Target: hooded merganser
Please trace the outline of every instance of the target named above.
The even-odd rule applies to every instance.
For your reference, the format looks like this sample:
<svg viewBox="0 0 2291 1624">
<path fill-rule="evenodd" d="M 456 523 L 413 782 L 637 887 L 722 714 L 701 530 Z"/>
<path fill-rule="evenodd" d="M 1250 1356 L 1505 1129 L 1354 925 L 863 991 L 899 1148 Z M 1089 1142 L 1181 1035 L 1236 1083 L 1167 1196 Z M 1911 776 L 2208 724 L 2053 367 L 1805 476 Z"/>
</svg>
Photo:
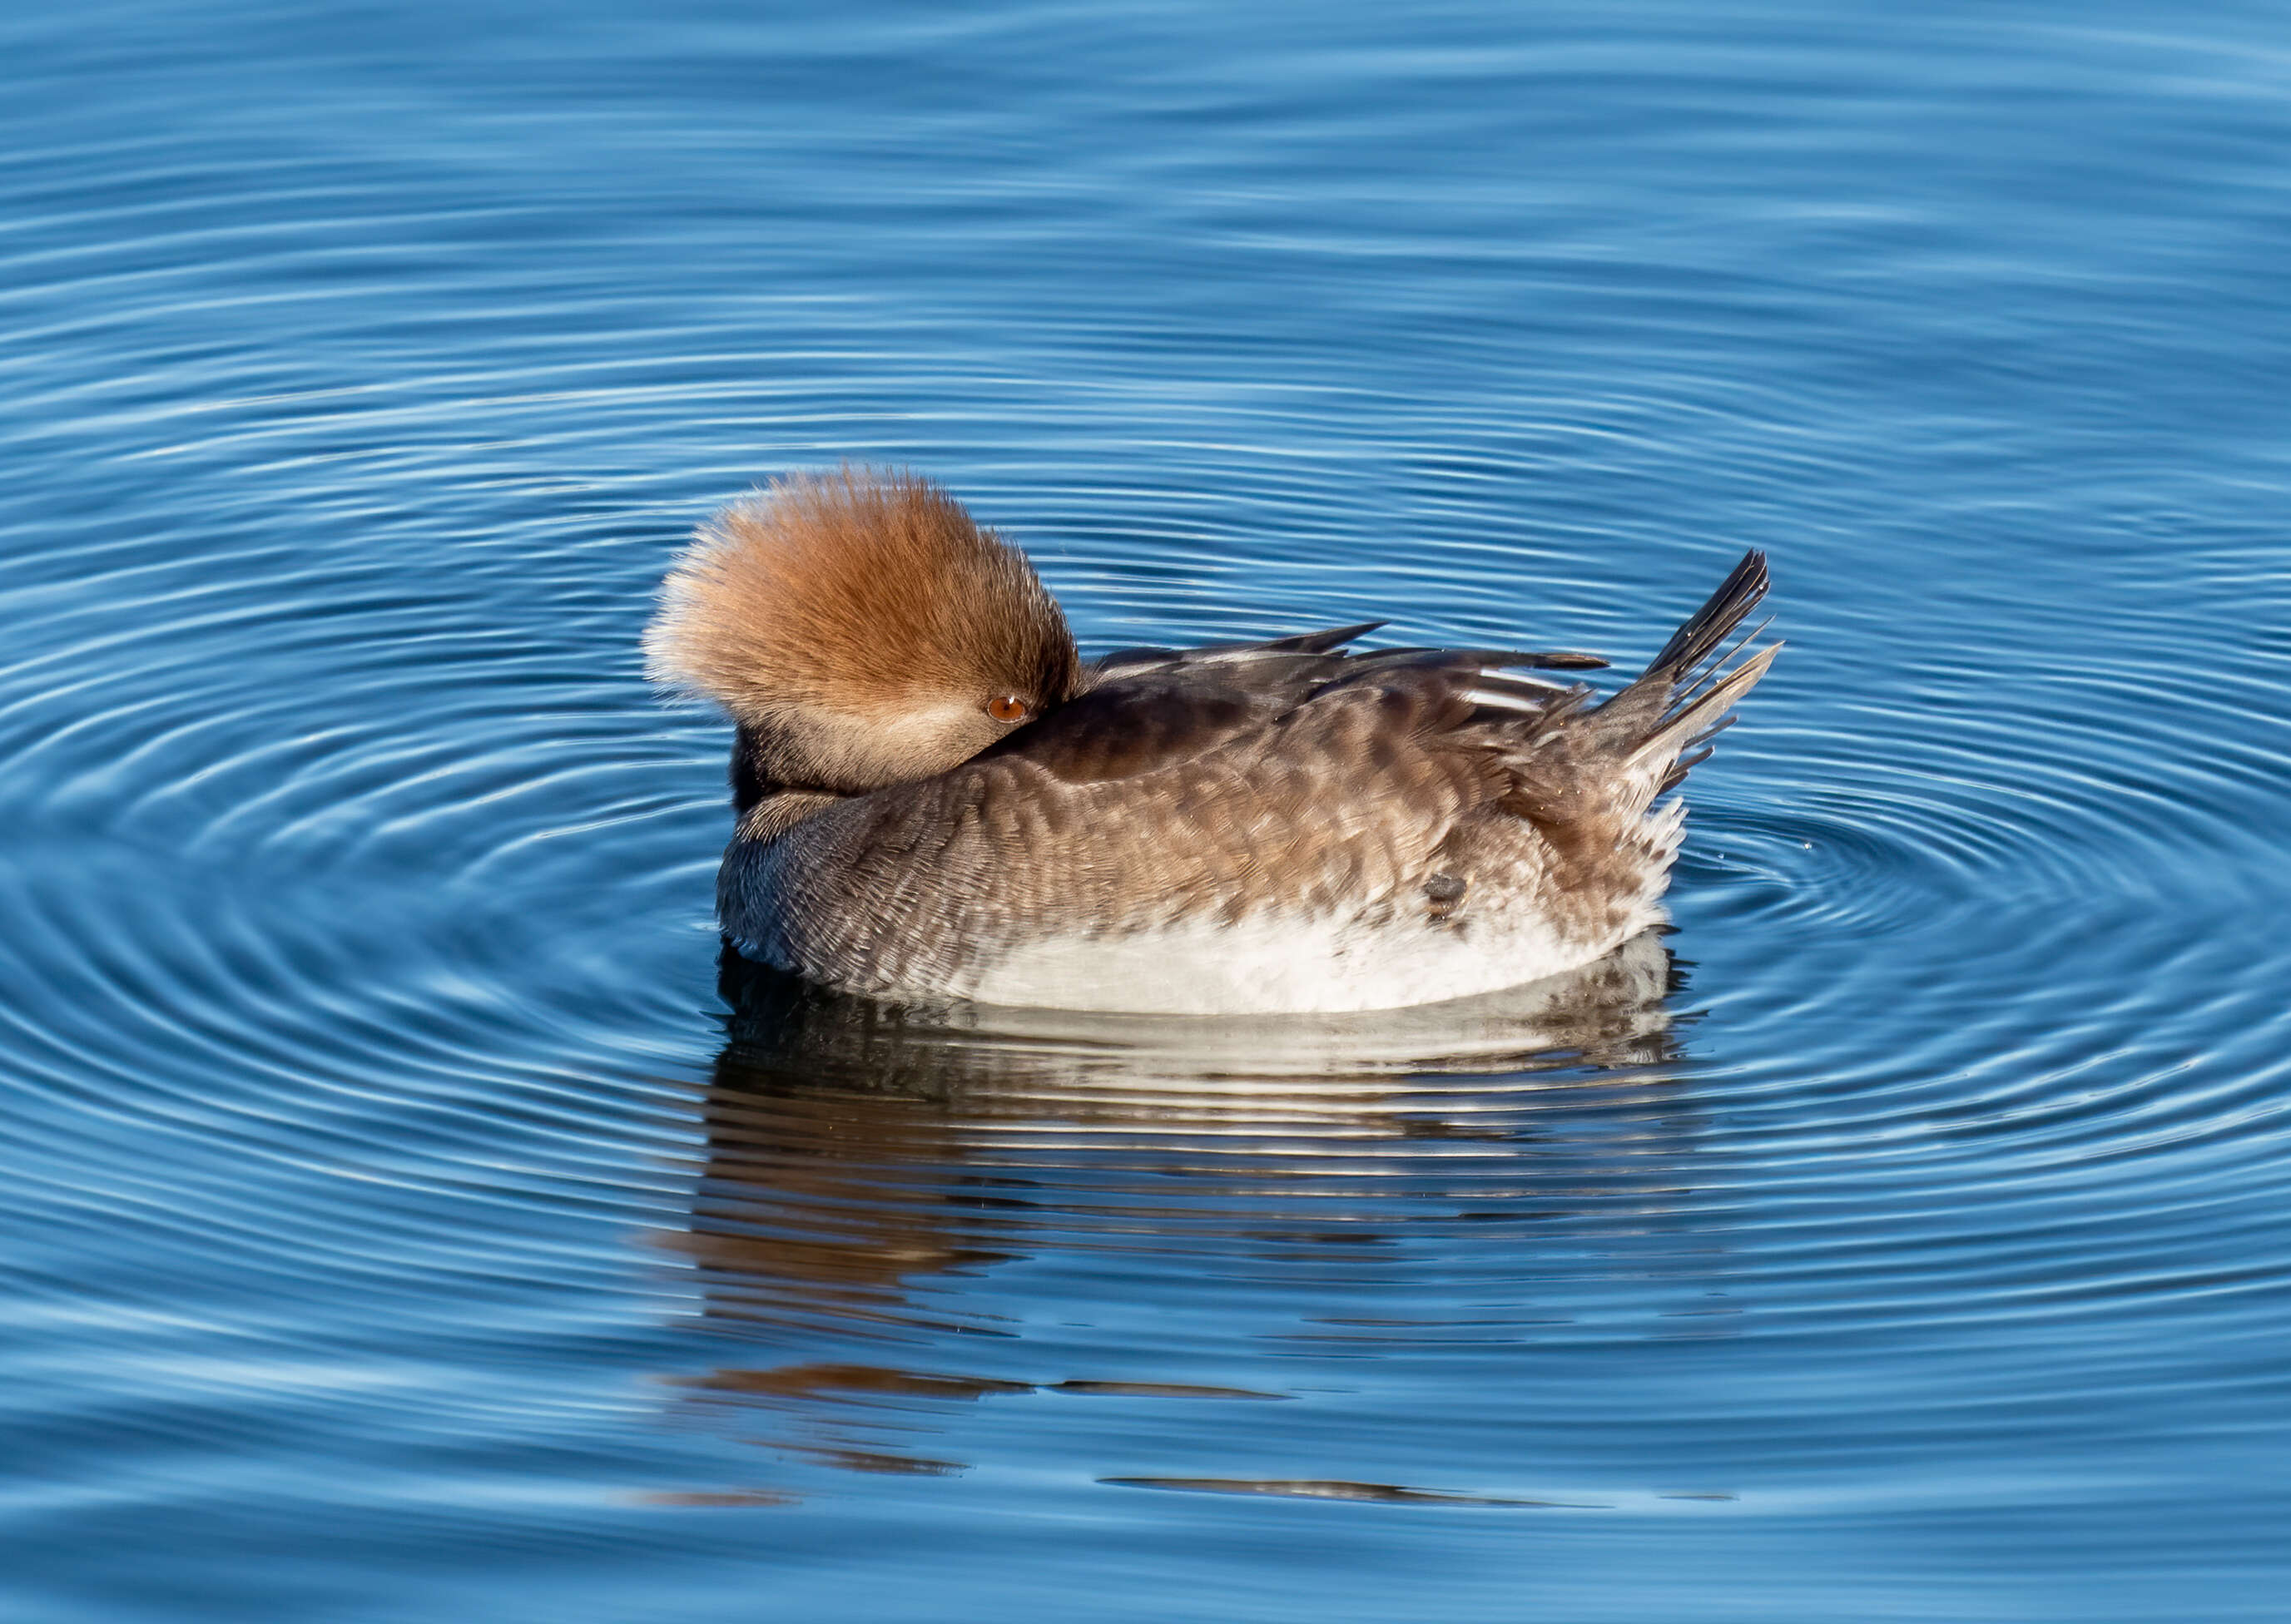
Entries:
<svg viewBox="0 0 2291 1624">
<path fill-rule="evenodd" d="M 1206 648 L 1128 648 L 1083 662 L 1058 607 L 1025 559 L 934 483 L 910 475 L 851 470 L 788 478 L 712 519 L 671 572 L 645 642 L 650 676 L 721 705 L 737 724 L 730 773 L 736 828 L 718 879 L 721 927 L 742 953 L 826 985 L 868 995 L 1092 1009 L 1205 1013 L 1374 1009 L 1456 998 L 1531 981 L 1589 963 L 1657 921 L 1685 808 L 1655 800 L 1682 780 L 1781 645 L 1731 663 L 1727 639 L 1768 588 L 1764 557 L 1753 550 L 1634 681 L 1598 704 L 1587 687 L 1520 673 L 1603 667 L 1589 655 L 1503 649 L 1343 649 L 1382 622 Z"/>
</svg>

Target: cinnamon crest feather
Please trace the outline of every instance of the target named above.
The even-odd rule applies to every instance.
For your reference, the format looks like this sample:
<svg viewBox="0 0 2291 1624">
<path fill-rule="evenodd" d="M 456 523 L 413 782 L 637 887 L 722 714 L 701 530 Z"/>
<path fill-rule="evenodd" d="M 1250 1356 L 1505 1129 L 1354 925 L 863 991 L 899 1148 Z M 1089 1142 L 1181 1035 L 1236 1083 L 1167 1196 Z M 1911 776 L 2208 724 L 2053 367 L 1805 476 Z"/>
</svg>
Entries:
<svg viewBox="0 0 2291 1624">
<path fill-rule="evenodd" d="M 976 523 L 941 486 L 915 475 L 847 469 L 837 473 L 781 478 L 766 493 L 729 506 L 703 526 L 668 576 L 645 641 L 647 675 L 672 689 L 718 703 L 742 726 L 742 755 L 766 786 L 848 795 L 928 776 L 965 761 L 1023 721 L 1065 700 L 1078 682 L 1081 664 L 1064 615 L 1022 553 Z M 995 714 L 1012 696 L 1024 703 L 1016 715 Z"/>
</svg>

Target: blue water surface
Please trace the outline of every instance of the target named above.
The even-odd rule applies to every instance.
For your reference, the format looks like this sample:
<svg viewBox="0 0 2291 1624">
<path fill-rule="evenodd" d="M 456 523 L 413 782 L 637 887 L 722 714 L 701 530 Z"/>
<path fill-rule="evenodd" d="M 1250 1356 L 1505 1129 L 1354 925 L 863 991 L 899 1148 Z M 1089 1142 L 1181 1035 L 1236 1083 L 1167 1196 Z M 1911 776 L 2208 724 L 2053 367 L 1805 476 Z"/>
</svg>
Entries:
<svg viewBox="0 0 2291 1624">
<path fill-rule="evenodd" d="M 2272 5 L 1089 4 L 182 5 L 102 1 L 0 18 L 0 1614 L 45 1624 L 202 1620 L 2278 1620 L 2291 1604 L 2291 16 Z M 654 583 L 692 524 L 766 476 L 853 459 L 927 470 L 1033 553 L 1089 646 L 1211 639 L 1378 617 L 1403 641 L 1542 642 L 1642 660 L 1747 545 L 1772 553 L 1784 655 L 1693 791 L 1672 933 L 1569 982 L 1446 1011 L 1279 1026 L 993 1015 L 939 1026 L 720 971 L 711 909 L 727 730 L 647 693 L 635 648 Z"/>
</svg>

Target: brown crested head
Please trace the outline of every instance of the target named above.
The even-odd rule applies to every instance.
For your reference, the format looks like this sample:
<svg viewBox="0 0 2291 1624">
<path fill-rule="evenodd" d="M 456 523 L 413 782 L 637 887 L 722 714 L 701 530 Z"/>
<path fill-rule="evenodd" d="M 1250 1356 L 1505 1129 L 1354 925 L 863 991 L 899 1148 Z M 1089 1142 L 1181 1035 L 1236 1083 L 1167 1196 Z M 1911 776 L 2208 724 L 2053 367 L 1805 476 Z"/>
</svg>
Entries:
<svg viewBox="0 0 2291 1624">
<path fill-rule="evenodd" d="M 731 505 L 704 525 L 668 575 L 645 641 L 647 675 L 675 690 L 715 700 L 741 725 L 761 775 L 782 785 L 852 794 L 950 769 L 1073 692 L 1081 663 L 1063 615 L 1022 553 L 974 523 L 961 505 L 935 483 L 909 474 L 848 470 L 776 479 L 767 493 Z"/>
</svg>

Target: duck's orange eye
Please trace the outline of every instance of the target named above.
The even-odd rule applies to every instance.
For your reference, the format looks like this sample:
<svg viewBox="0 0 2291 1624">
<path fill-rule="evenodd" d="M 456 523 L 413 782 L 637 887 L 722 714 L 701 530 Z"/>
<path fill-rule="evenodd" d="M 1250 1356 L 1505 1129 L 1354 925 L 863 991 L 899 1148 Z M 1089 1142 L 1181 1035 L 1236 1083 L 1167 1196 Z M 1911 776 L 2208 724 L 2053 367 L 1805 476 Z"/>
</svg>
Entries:
<svg viewBox="0 0 2291 1624">
<path fill-rule="evenodd" d="M 1016 695 L 1003 695 L 991 700 L 985 707 L 990 716 L 999 721 L 1008 723 L 1020 721 L 1028 714 L 1029 706 L 1025 699 Z"/>
</svg>

